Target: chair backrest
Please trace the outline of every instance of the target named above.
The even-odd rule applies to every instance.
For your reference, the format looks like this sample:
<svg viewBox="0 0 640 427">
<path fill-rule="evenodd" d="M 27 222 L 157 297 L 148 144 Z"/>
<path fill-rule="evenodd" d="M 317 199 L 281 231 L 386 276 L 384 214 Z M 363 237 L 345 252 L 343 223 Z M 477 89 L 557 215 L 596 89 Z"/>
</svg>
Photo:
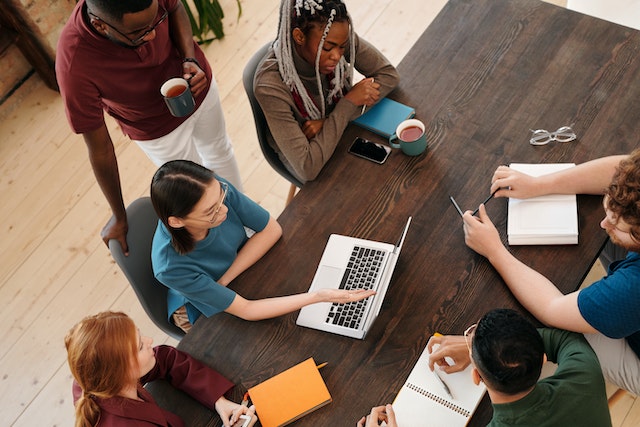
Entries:
<svg viewBox="0 0 640 427">
<path fill-rule="evenodd" d="M 153 273 L 151 262 L 151 249 L 154 233 L 158 223 L 158 219 L 149 197 L 143 197 L 132 202 L 127 208 L 128 228 L 127 241 L 129 248 L 129 255 L 125 256 L 118 241 L 113 239 L 109 241 L 109 249 L 114 259 L 125 275 L 135 292 L 143 308 L 155 325 L 172 337 L 179 340 L 185 335 L 184 331 L 167 319 L 167 297 L 168 289 L 156 279 Z"/>
<path fill-rule="evenodd" d="M 303 184 L 294 176 L 288 171 L 278 156 L 278 155 L 268 143 L 268 138 L 269 130 L 267 122 L 261 107 L 256 98 L 254 92 L 254 78 L 256 70 L 260 62 L 266 55 L 272 42 L 269 42 L 257 51 L 250 59 L 246 65 L 243 72 L 243 84 L 249 100 L 253 114 L 259 143 L 262 152 L 267 161 L 273 169 L 295 186 L 301 188 Z"/>
</svg>

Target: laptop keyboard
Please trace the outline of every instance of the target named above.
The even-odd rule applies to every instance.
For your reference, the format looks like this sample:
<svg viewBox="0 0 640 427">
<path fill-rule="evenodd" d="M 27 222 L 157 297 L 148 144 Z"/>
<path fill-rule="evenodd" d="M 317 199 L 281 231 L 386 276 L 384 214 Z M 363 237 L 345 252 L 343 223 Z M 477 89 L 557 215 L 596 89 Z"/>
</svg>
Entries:
<svg viewBox="0 0 640 427">
<path fill-rule="evenodd" d="M 377 278 L 381 272 L 385 255 L 385 251 L 381 250 L 354 246 L 351 256 L 341 282 L 339 288 L 349 290 L 364 289 L 369 290 L 374 288 Z M 368 298 L 363 300 L 343 304 L 337 303 L 333 303 L 326 319 L 326 323 L 342 326 L 354 329 L 358 329 L 363 320 L 367 305 L 372 298 Z"/>
</svg>

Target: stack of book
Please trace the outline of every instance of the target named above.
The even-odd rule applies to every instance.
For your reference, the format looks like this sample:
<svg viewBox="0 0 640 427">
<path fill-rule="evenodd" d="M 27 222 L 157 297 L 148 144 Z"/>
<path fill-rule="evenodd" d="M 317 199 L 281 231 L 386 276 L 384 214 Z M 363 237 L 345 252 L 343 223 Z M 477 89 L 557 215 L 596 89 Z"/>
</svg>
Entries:
<svg viewBox="0 0 640 427">
<path fill-rule="evenodd" d="M 509 245 L 539 245 L 578 244 L 578 226 L 577 203 L 576 195 L 552 194 L 528 199 L 520 199 L 510 198 L 508 204 L 508 211 L 507 232 Z M 576 166 L 572 163 L 536 164 L 511 163 L 510 168 L 532 176 L 540 176 Z"/>
</svg>

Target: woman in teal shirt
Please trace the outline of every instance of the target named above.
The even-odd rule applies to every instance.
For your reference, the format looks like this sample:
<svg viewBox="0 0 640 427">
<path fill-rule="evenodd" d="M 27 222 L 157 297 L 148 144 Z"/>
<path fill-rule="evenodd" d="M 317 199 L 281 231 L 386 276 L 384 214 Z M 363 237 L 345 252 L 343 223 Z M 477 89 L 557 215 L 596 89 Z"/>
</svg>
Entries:
<svg viewBox="0 0 640 427">
<path fill-rule="evenodd" d="M 158 280 L 169 288 L 168 311 L 177 325 L 187 332 L 201 313 L 208 317 L 219 312 L 224 311 L 247 320 L 258 320 L 275 317 L 295 311 L 306 305 L 319 302 L 350 302 L 366 298 L 373 295 L 372 291 L 357 292 L 332 289 L 323 289 L 316 292 L 256 300 L 247 300 L 227 287 L 232 280 L 262 257 L 278 240 L 282 233 L 280 225 L 268 212 L 211 171 L 190 161 L 177 160 L 166 163 L 154 175 L 151 186 L 151 197 L 154 208 L 160 219 L 152 244 L 152 263 L 154 274 Z M 252 229 L 255 233 L 248 239 L 246 229 Z"/>
</svg>

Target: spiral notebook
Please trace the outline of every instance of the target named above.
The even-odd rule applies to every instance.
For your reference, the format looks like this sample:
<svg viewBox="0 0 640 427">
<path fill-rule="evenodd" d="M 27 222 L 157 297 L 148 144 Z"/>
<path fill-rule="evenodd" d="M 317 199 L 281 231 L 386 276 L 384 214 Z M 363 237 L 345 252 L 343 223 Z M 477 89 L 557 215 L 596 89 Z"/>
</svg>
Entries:
<svg viewBox="0 0 640 427">
<path fill-rule="evenodd" d="M 486 390 L 484 384 L 475 385 L 472 379 L 470 365 L 463 371 L 451 374 L 441 372 L 437 374 L 431 371 L 428 363 L 429 353 L 426 346 L 405 383 L 393 402 L 393 406 L 399 426 L 425 427 L 446 427 L 465 426 L 482 398 Z M 437 375 L 442 379 L 448 388 L 448 393 Z"/>
</svg>

